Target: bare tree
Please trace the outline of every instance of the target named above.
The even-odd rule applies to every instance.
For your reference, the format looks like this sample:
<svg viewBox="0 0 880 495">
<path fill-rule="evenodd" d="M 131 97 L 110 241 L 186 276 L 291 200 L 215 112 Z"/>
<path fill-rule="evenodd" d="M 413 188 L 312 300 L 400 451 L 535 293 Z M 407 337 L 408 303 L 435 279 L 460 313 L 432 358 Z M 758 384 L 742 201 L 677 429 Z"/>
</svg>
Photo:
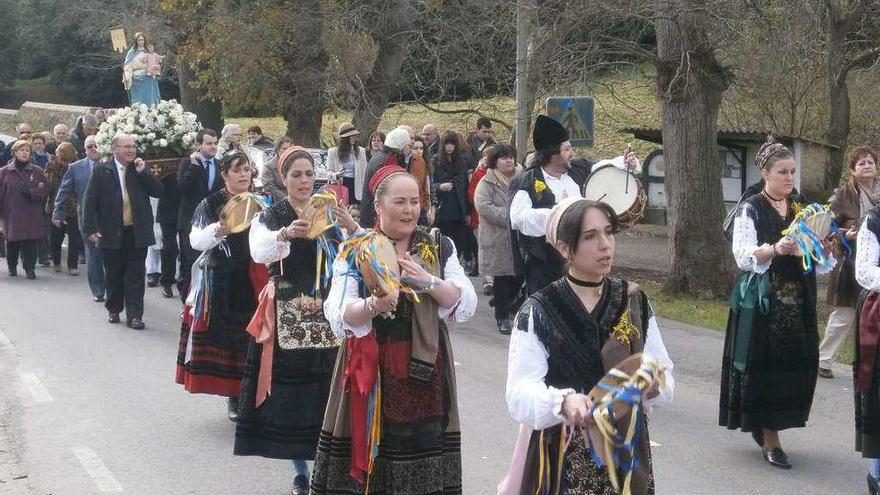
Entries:
<svg viewBox="0 0 880 495">
<path fill-rule="evenodd" d="M 852 71 L 870 66 L 880 58 L 880 3 L 874 0 L 824 0 L 821 10 L 825 37 L 830 110 L 828 128 L 831 142 L 838 147 L 832 153 L 825 171 L 825 189 L 836 187 L 840 180 L 851 126 L 851 106 L 849 88 L 849 77 Z"/>
<path fill-rule="evenodd" d="M 415 17 L 416 6 L 414 0 L 389 0 L 370 9 L 370 15 L 365 16 L 371 27 L 369 33 L 377 48 L 372 68 L 369 75 L 360 87 L 352 121 L 356 128 L 364 130 L 365 139 L 376 129 L 389 101 L 399 93 L 398 86 L 404 61 L 409 53 L 408 45 L 412 36 L 412 24 Z"/>
<path fill-rule="evenodd" d="M 198 19 L 199 23 L 191 29 L 180 52 L 196 73 L 191 88 L 202 91 L 203 98 L 222 99 L 224 108 L 234 112 L 250 113 L 253 109 L 280 109 L 287 123 L 287 134 L 304 146 L 320 146 L 320 132 L 327 100 L 325 96 L 329 58 L 323 42 L 324 10 L 321 0 L 255 0 L 248 2 L 217 0 Z M 192 7 L 192 2 L 178 1 Z"/>
<path fill-rule="evenodd" d="M 186 110 L 195 113 L 204 127 L 220 131 L 224 124 L 221 101 L 217 96 L 211 97 L 204 87 L 198 84 L 198 77 L 197 62 L 188 58 L 186 53 L 180 53 L 174 59 L 176 64 L 181 103 Z M 209 14 L 216 2 L 189 2 L 185 0 L 161 0 L 161 5 L 165 15 L 166 23 L 173 34 L 175 46 L 186 47 L 189 43 L 190 37 L 200 29 L 199 25 Z"/>
<path fill-rule="evenodd" d="M 731 72 L 716 59 L 715 47 L 709 40 L 707 25 L 713 11 L 706 0 L 655 0 L 658 65 L 657 80 L 666 168 L 665 183 L 672 266 L 666 285 L 669 289 L 698 295 L 719 296 L 729 292 L 730 277 L 720 276 L 730 264 L 730 257 L 720 229 L 724 215 L 717 142 L 717 118 L 722 95 L 730 84 Z"/>
<path fill-rule="evenodd" d="M 826 135 L 827 93 L 825 85 L 825 62 L 815 40 L 821 36 L 821 29 L 812 18 L 810 5 L 800 0 L 778 0 L 766 3 L 748 2 L 739 9 L 737 3 L 731 6 L 732 12 L 723 21 L 732 41 L 723 48 L 722 55 L 726 63 L 735 68 L 736 78 L 722 102 L 719 120 L 729 128 L 741 127 L 746 122 L 751 129 L 770 130 L 778 133 L 822 139 Z"/>
</svg>

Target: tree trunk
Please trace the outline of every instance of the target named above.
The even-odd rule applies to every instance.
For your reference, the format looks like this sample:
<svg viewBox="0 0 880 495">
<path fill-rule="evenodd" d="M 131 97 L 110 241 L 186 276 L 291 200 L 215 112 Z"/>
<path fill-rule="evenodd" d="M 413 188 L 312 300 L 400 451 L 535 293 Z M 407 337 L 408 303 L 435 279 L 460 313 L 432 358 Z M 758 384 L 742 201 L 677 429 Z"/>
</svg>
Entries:
<svg viewBox="0 0 880 495">
<path fill-rule="evenodd" d="M 706 32 L 704 21 L 708 16 L 700 13 L 705 5 L 701 0 L 655 0 L 658 53 L 658 97 L 661 109 L 663 147 L 666 166 L 665 185 L 670 248 L 672 256 L 672 266 L 666 282 L 667 289 L 699 296 L 720 296 L 729 292 L 732 272 L 729 249 L 722 235 L 724 212 L 717 134 L 717 119 L 722 95 L 729 85 L 729 76 L 726 69 L 717 61 Z"/>
<path fill-rule="evenodd" d="M 287 53 L 282 60 L 290 77 L 281 83 L 281 89 L 287 98 L 283 116 L 287 122 L 287 135 L 294 139 L 295 143 L 307 147 L 321 147 L 320 133 L 322 128 L 323 116 L 326 106 L 325 93 L 329 60 L 322 37 L 324 21 L 324 14 L 320 0 L 303 0 L 296 3 L 296 8 L 290 12 L 286 35 L 289 40 L 286 44 Z"/>
<path fill-rule="evenodd" d="M 190 82 L 195 80 L 195 75 L 187 60 L 178 57 L 178 75 L 181 99 L 181 103 L 184 109 L 197 115 L 199 120 L 203 127 L 215 130 L 219 133 L 222 129 L 224 122 L 222 115 L 222 104 L 219 100 L 207 99 L 204 92 L 196 88 L 191 87 Z"/>
<path fill-rule="evenodd" d="M 322 91 L 314 91 L 314 98 L 310 101 L 303 95 L 286 106 L 284 113 L 284 118 L 288 124 L 286 135 L 293 137 L 295 143 L 300 146 L 318 148 L 323 146 L 320 139 L 320 134 L 322 127 L 325 106 L 322 97 Z M 320 85 L 319 89 L 324 88 Z"/>
<path fill-rule="evenodd" d="M 519 158 L 524 161 L 528 147 L 527 137 L 533 104 L 534 91 L 530 92 L 529 79 L 529 50 L 532 40 L 535 12 L 537 8 L 536 0 L 517 0 L 516 73 L 516 120 L 515 129 L 512 136 Z"/>
<path fill-rule="evenodd" d="M 391 0 L 379 16 L 380 22 L 373 24 L 381 28 L 373 32 L 372 36 L 378 45 L 376 57 L 369 76 L 364 84 L 353 114 L 352 123 L 361 133 L 361 144 L 367 146 L 366 140 L 377 128 L 391 97 L 395 95 L 397 90 L 403 63 L 408 53 L 408 44 L 410 37 L 405 32 L 411 28 L 414 17 L 414 8 L 410 0 Z"/>
<path fill-rule="evenodd" d="M 832 144 L 839 147 L 831 151 L 830 157 L 825 169 L 823 189 L 830 190 L 836 187 L 839 183 L 845 158 L 848 138 L 850 130 L 850 102 L 847 83 L 848 71 L 845 67 L 846 61 L 846 22 L 842 19 L 839 6 L 834 2 L 827 2 L 826 10 L 827 65 L 829 82 L 829 137 Z"/>
</svg>

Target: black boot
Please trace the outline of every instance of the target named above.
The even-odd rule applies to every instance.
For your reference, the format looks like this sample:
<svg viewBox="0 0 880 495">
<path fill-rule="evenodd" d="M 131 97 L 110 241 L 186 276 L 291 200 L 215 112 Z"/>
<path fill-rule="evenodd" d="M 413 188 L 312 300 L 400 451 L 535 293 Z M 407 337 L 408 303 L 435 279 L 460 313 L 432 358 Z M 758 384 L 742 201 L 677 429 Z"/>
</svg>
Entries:
<svg viewBox="0 0 880 495">
<path fill-rule="evenodd" d="M 505 335 L 511 335 L 511 325 L 510 320 L 506 319 L 502 320 L 497 320 L 497 324 L 498 328 L 500 334 Z"/>
<path fill-rule="evenodd" d="M 291 495 L 308 495 L 310 491 L 309 486 L 309 481 L 307 475 L 297 475 L 294 480 Z"/>
<path fill-rule="evenodd" d="M 232 421 L 237 421 L 238 417 L 238 409 L 239 401 L 238 397 L 229 397 L 227 402 L 227 406 L 228 418 Z"/>
</svg>

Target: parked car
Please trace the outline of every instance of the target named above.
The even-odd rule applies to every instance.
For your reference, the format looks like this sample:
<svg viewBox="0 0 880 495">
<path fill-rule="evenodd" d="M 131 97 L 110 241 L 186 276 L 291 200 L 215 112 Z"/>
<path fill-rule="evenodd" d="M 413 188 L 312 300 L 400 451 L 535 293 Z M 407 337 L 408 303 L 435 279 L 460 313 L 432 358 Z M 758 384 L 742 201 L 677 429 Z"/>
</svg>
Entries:
<svg viewBox="0 0 880 495">
<path fill-rule="evenodd" d="M 260 178 L 265 167 L 276 167 L 277 157 L 274 148 L 270 147 L 246 146 L 245 150 L 252 162 L 256 167 L 256 176 L 254 180 L 254 184 L 258 191 L 262 189 L 262 182 Z M 315 164 L 315 175 L 316 173 L 315 188 L 316 191 L 325 185 L 329 182 L 329 172 L 327 168 L 327 150 L 319 148 L 305 148 L 313 157 Z"/>
</svg>

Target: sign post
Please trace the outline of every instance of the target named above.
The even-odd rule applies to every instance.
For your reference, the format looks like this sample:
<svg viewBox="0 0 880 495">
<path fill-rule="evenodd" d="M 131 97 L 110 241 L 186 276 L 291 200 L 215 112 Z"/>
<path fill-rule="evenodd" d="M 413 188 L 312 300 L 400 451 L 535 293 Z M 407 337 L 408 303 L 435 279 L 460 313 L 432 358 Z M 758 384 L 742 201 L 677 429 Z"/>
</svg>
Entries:
<svg viewBox="0 0 880 495">
<path fill-rule="evenodd" d="M 592 147 L 594 143 L 594 100 L 590 97 L 548 97 L 546 103 L 547 115 L 561 123 L 569 131 L 571 146 L 576 147 Z"/>
</svg>

